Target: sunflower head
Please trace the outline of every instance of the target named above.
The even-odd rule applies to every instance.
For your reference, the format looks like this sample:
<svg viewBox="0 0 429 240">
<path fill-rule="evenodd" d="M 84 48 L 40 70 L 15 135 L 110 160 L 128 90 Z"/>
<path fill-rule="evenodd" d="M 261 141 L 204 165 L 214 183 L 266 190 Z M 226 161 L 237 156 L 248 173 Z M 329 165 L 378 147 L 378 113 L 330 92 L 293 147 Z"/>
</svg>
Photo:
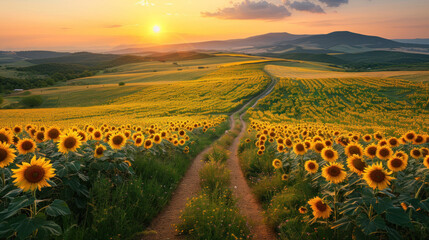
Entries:
<svg viewBox="0 0 429 240">
<path fill-rule="evenodd" d="M 299 142 L 294 145 L 293 149 L 295 153 L 295 154 L 300 155 L 304 155 L 307 151 L 307 147 L 306 149 L 305 143 Z"/>
<path fill-rule="evenodd" d="M 324 202 L 320 197 L 316 197 L 308 201 L 308 203 L 311 207 L 313 211 L 313 214 L 315 218 L 322 218 L 326 219 L 329 218 L 330 214 L 331 214 L 332 210 L 329 205 Z"/>
<path fill-rule="evenodd" d="M 321 142 L 322 141 L 318 141 L 314 143 L 313 146 L 313 150 L 319 153 L 321 153 L 322 150 L 326 147 L 325 143 Z"/>
<path fill-rule="evenodd" d="M 78 134 L 81 138 L 81 142 L 86 142 L 88 140 L 88 136 L 87 136 L 86 132 L 82 131 L 83 130 L 78 130 L 77 132 Z"/>
<path fill-rule="evenodd" d="M 0 142 L 2 142 L 8 144 L 12 144 L 13 138 L 12 139 L 13 135 L 11 132 L 4 129 L 0 129 Z"/>
<path fill-rule="evenodd" d="M 21 165 L 17 164 L 18 169 L 12 169 L 13 174 L 12 176 L 15 180 L 13 181 L 16 186 L 20 188 L 24 191 L 29 191 L 29 190 L 33 191 L 37 189 L 41 190 L 42 187 L 50 187 L 50 184 L 46 181 L 55 176 L 54 169 L 50 163 L 50 161 L 43 158 L 36 159 L 35 155 L 29 163 L 25 162 Z"/>
<path fill-rule="evenodd" d="M 406 133 L 405 133 L 403 137 L 404 137 L 404 139 L 408 142 L 412 142 L 416 136 L 416 133 L 414 131 L 410 131 Z"/>
<path fill-rule="evenodd" d="M 418 159 L 422 157 L 422 153 L 420 149 L 414 148 L 410 151 L 410 154 L 413 158 Z"/>
<path fill-rule="evenodd" d="M 162 142 L 162 138 L 160 134 L 155 134 L 153 138 L 153 140 L 156 144 L 160 144 Z"/>
<path fill-rule="evenodd" d="M 372 159 L 373 158 L 376 156 L 377 150 L 378 149 L 377 145 L 373 144 L 371 144 L 367 146 L 364 151 L 365 156 L 367 156 L 367 157 Z"/>
<path fill-rule="evenodd" d="M 123 133 L 118 133 L 112 134 L 109 139 L 109 144 L 112 148 L 113 149 L 120 149 L 126 145 L 126 143 L 127 139 Z"/>
<path fill-rule="evenodd" d="M 308 209 L 306 207 L 302 206 L 300 207 L 298 208 L 300 209 L 298 209 L 301 214 L 303 214 L 307 213 Z"/>
<path fill-rule="evenodd" d="M 94 157 L 99 158 L 103 156 L 104 154 L 105 149 L 106 151 L 106 147 L 104 145 L 100 144 L 96 146 L 94 152 Z"/>
<path fill-rule="evenodd" d="M 81 143 L 81 138 L 76 131 L 70 131 L 69 132 L 60 136 L 60 140 L 58 144 L 58 145 L 59 152 L 66 154 L 71 151 L 73 152 L 77 150 L 80 147 Z"/>
<path fill-rule="evenodd" d="M 313 160 L 308 160 L 307 162 L 306 160 L 304 167 L 305 165 L 305 170 L 310 173 L 316 173 L 318 170 L 319 166 L 317 162 Z"/>
<path fill-rule="evenodd" d="M 153 144 L 153 141 L 150 139 L 146 139 L 144 142 L 144 146 L 147 150 L 148 149 L 152 148 Z M 176 138 L 177 144 L 174 144 L 173 142 L 173 144 L 177 146 L 179 142 L 178 141 Z"/>
<path fill-rule="evenodd" d="M 347 165 L 350 170 L 358 174 L 359 175 L 361 175 L 367 166 L 367 165 L 362 157 L 356 154 L 353 155 L 347 158 Z"/>
<path fill-rule="evenodd" d="M 366 142 L 368 142 L 372 140 L 372 136 L 369 134 L 367 134 L 363 136 L 363 140 Z"/>
<path fill-rule="evenodd" d="M 327 147 L 322 150 L 321 155 L 324 160 L 328 162 L 333 162 L 337 160 L 338 158 L 338 152 L 331 147 Z"/>
<path fill-rule="evenodd" d="M 274 159 L 272 163 L 272 164 L 275 169 L 278 169 L 282 167 L 283 166 L 282 161 L 278 159 Z"/>
<path fill-rule="evenodd" d="M 393 150 L 392 152 L 391 148 L 386 145 L 382 146 L 378 146 L 377 148 L 376 155 L 379 159 L 384 160 L 388 160 L 393 154 Z"/>
<path fill-rule="evenodd" d="M 394 147 L 396 147 L 400 145 L 400 141 L 396 138 L 394 137 L 392 137 L 388 139 L 387 142 L 389 146 L 393 148 Z"/>
<path fill-rule="evenodd" d="M 13 127 L 13 132 L 16 134 L 20 134 L 23 130 L 23 128 L 19 125 L 15 125 L 14 129 Z"/>
<path fill-rule="evenodd" d="M 376 163 L 364 169 L 363 178 L 371 188 L 376 189 L 377 187 L 380 191 L 381 190 L 385 189 L 389 184 L 390 186 L 390 181 L 394 179 L 394 177 L 391 177 L 392 172 L 389 172 L 383 168 L 381 163 Z"/>
<path fill-rule="evenodd" d="M 282 174 L 281 178 L 283 182 L 284 181 L 287 181 L 288 179 L 288 175 L 286 174 Z"/>
<path fill-rule="evenodd" d="M 10 145 L 2 142 L 0 142 L 0 168 L 3 168 L 7 166 L 14 161 L 15 157 L 16 159 L 15 150 L 12 148 L 10 148 Z"/>
<path fill-rule="evenodd" d="M 141 146 L 142 144 L 143 146 L 144 138 L 141 136 L 139 136 L 135 138 L 134 143 L 137 147 Z"/>
<path fill-rule="evenodd" d="M 342 164 L 334 162 L 330 162 L 330 164 L 323 167 L 322 172 L 322 176 L 328 181 L 334 183 L 340 183 L 344 181 L 347 175 Z"/>
<path fill-rule="evenodd" d="M 348 157 L 353 156 L 351 155 L 355 155 L 362 156 L 363 154 L 363 148 L 360 144 L 351 142 L 353 143 L 348 144 L 345 149 L 345 152 Z"/>
<path fill-rule="evenodd" d="M 45 139 L 48 140 L 54 140 L 52 141 L 56 142 L 60 139 L 61 133 L 60 129 L 56 127 L 50 127 L 50 129 L 49 127 L 45 133 Z"/>
<path fill-rule="evenodd" d="M 92 136 L 91 134 L 93 140 L 102 140 L 103 136 L 103 132 L 101 130 L 95 129 L 94 131 L 93 129 Z"/>
<path fill-rule="evenodd" d="M 26 138 L 19 140 L 19 141 L 17 145 L 17 150 L 18 148 L 19 153 L 24 155 L 25 154 L 30 153 L 35 151 L 37 146 L 35 142 L 31 139 Z"/>
<path fill-rule="evenodd" d="M 397 157 L 393 157 L 389 159 L 387 165 L 390 170 L 394 172 L 402 171 L 403 170 L 407 167 L 408 161 L 403 158 Z"/>
</svg>

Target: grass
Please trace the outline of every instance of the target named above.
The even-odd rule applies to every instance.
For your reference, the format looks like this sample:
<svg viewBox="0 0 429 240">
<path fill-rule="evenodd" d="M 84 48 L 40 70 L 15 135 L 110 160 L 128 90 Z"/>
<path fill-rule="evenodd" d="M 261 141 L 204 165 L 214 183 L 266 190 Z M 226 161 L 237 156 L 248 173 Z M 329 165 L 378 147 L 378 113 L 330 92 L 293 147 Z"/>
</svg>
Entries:
<svg viewBox="0 0 429 240">
<path fill-rule="evenodd" d="M 191 139 L 195 139 L 190 148 L 190 153 L 186 154 L 173 148 L 170 149 L 164 146 L 165 151 L 159 151 L 158 155 L 146 154 L 137 154 L 133 165 L 136 175 L 136 177 L 113 188 L 110 180 L 105 178 L 100 179 L 91 190 L 91 201 L 87 209 L 87 215 L 85 216 L 85 225 L 78 228 L 73 227 L 74 219 L 68 219 L 70 227 L 68 231 L 65 231 L 64 239 L 134 239 L 144 231 L 151 221 L 163 208 L 168 202 L 181 179 L 190 165 L 193 158 L 214 140 L 224 133 L 225 129 L 229 126 L 227 121 L 217 127 L 215 132 L 209 131 L 199 136 L 190 135 Z"/>
<path fill-rule="evenodd" d="M 236 206 L 236 201 L 230 188 L 230 172 L 225 165 L 227 159 L 229 154 L 228 149 L 235 137 L 236 137 L 241 126 L 237 126 L 233 129 L 216 141 L 212 149 L 205 158 L 207 161 L 199 173 L 200 177 L 201 191 L 197 196 L 188 201 L 186 207 L 181 216 L 181 220 L 176 227 L 176 231 L 180 234 L 185 235 L 191 239 L 211 239 L 216 240 L 231 239 L 247 239 L 251 237 L 249 228 L 246 218 L 240 214 L 239 210 Z"/>
</svg>

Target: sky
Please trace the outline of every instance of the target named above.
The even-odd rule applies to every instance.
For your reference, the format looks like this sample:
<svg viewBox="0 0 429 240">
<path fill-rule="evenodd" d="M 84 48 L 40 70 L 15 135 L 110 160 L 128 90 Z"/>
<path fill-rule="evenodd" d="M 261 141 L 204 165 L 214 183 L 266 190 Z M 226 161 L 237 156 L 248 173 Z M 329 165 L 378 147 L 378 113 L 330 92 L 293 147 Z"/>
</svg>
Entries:
<svg viewBox="0 0 429 240">
<path fill-rule="evenodd" d="M 404 38 L 429 38 L 429 0 L 424 0 L 0 0 L 0 50 L 23 50 L 92 51 L 102 51 L 138 45 L 143 46 L 159 44 L 179 43 L 240 38 L 272 32 L 286 32 L 294 34 L 324 34 L 335 31 L 350 31 L 368 35 L 375 35 L 391 39 Z"/>
</svg>

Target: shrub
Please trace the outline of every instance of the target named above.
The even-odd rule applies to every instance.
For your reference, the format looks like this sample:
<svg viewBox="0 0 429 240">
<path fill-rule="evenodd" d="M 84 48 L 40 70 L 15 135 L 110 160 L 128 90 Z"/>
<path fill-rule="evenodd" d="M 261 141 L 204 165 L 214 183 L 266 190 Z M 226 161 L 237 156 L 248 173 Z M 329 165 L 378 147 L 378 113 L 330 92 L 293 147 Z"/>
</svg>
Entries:
<svg viewBox="0 0 429 240">
<path fill-rule="evenodd" d="M 2 96 L 0 96 L 0 104 L 2 104 L 4 100 Z"/>
<path fill-rule="evenodd" d="M 126 84 L 123 82 L 119 82 L 118 86 L 119 85 L 120 86 L 124 86 Z"/>
<path fill-rule="evenodd" d="M 24 98 L 19 102 L 22 104 L 27 107 L 31 107 L 29 108 L 40 106 L 43 102 L 43 98 L 39 95 L 35 95 L 33 96 L 29 96 Z"/>
</svg>

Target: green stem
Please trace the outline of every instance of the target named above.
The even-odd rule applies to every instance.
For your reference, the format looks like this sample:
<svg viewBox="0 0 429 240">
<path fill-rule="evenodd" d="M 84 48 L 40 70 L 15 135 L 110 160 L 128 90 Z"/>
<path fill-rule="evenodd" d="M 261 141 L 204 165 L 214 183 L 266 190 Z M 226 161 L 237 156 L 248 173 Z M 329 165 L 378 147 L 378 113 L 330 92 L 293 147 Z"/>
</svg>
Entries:
<svg viewBox="0 0 429 240">
<path fill-rule="evenodd" d="M 4 169 L 1 169 L 2 175 L 2 180 L 3 186 L 4 188 L 6 184 L 5 180 L 5 176 Z"/>
<path fill-rule="evenodd" d="M 422 189 L 425 184 L 424 180 L 422 184 L 416 193 L 414 198 L 416 198 L 417 200 L 419 193 L 420 195 L 420 193 Z"/>
<path fill-rule="evenodd" d="M 36 193 L 37 189 L 35 189 L 32 193 L 32 194 L 34 198 L 34 204 L 33 206 L 32 217 L 35 217 L 37 214 L 37 204 Z"/>
</svg>

